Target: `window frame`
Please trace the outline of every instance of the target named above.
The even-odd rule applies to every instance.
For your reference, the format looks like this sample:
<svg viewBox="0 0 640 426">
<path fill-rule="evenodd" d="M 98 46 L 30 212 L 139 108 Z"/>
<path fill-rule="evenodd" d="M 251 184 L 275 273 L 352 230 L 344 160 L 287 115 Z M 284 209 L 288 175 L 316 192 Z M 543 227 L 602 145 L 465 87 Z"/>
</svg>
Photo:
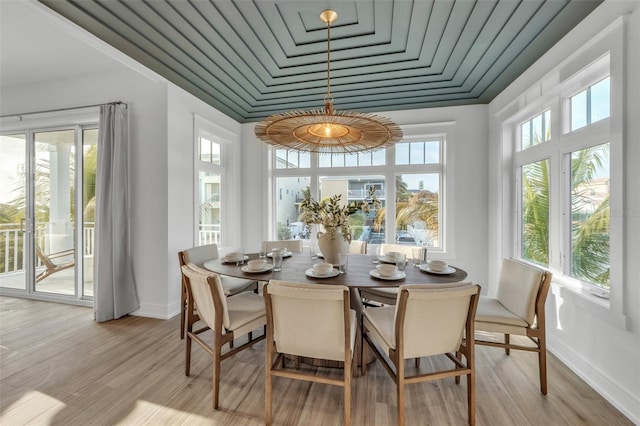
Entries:
<svg viewBox="0 0 640 426">
<path fill-rule="evenodd" d="M 398 143 L 425 142 L 440 141 L 439 163 L 395 165 L 395 146 L 390 147 L 385 150 L 385 165 L 324 167 L 320 166 L 319 156 L 324 154 L 311 153 L 310 168 L 277 168 L 273 166 L 277 161 L 275 152 L 277 148 L 269 147 L 270 170 L 270 198 L 268 231 L 269 239 L 278 234 L 275 222 L 276 215 L 276 201 L 277 197 L 275 180 L 279 177 L 309 177 L 311 194 L 315 199 L 319 191 L 319 178 L 329 176 L 347 176 L 352 177 L 378 175 L 384 177 L 384 187 L 386 203 L 385 229 L 393 229 L 393 232 L 385 232 L 385 242 L 394 243 L 396 230 L 395 217 L 396 212 L 395 207 L 396 194 L 395 185 L 389 183 L 394 181 L 397 174 L 421 174 L 438 173 L 440 190 L 439 199 L 439 229 L 440 247 L 434 247 L 433 251 L 446 258 L 455 256 L 453 248 L 453 229 L 447 224 L 452 222 L 454 218 L 447 218 L 447 212 L 452 210 L 447 208 L 447 202 L 449 198 L 446 193 L 447 188 L 453 188 L 446 183 L 452 178 L 446 176 L 447 166 L 446 146 L 453 141 L 453 129 L 456 122 L 445 122 L 441 123 L 427 123 L 403 127 L 405 137 Z"/>
<path fill-rule="evenodd" d="M 230 141 L 221 136 L 222 132 L 217 132 L 218 128 L 215 124 L 204 118 L 194 114 L 193 128 L 194 130 L 194 138 L 193 142 L 194 152 L 193 158 L 194 162 L 193 191 L 193 215 L 194 223 L 193 230 L 194 246 L 201 245 L 199 224 L 200 222 L 200 172 L 206 173 L 219 174 L 221 179 L 220 190 L 220 217 L 221 227 L 229 221 L 227 209 L 224 207 L 228 201 L 228 185 L 224 183 L 228 181 L 228 169 L 227 165 L 231 163 Z M 208 136 L 211 141 L 218 144 L 220 148 L 220 164 L 200 160 L 200 140 L 204 135 Z M 228 238 L 221 230 L 218 246 L 224 246 Z"/>
<path fill-rule="evenodd" d="M 583 307 L 598 316 L 622 328 L 628 327 L 628 320 L 624 313 L 624 297 L 625 285 L 623 263 L 625 238 L 624 234 L 623 171 L 624 102 L 623 89 L 623 20 L 619 19 L 573 55 L 561 63 L 514 101 L 513 108 L 504 108 L 501 123 L 505 161 L 511 163 L 510 176 L 517 178 L 521 164 L 550 158 L 549 269 L 553 274 L 553 283 L 562 296 Z M 570 276 L 570 251 L 571 245 L 569 177 L 565 171 L 570 170 L 570 156 L 572 152 L 609 142 L 610 146 L 610 287 L 607 291 L 596 285 L 584 282 Z M 610 79 L 610 104 L 609 117 L 571 131 L 570 99 L 573 95 L 602 80 L 608 75 Z M 516 126 L 551 106 L 551 140 L 525 150 L 519 150 L 521 143 Z M 513 215 L 511 219 L 512 233 L 507 232 L 505 236 L 511 239 L 511 255 L 520 259 L 521 183 L 512 178 L 511 183 L 504 181 L 507 198 L 511 200 Z M 505 247 L 509 247 L 509 241 L 505 240 Z"/>
</svg>

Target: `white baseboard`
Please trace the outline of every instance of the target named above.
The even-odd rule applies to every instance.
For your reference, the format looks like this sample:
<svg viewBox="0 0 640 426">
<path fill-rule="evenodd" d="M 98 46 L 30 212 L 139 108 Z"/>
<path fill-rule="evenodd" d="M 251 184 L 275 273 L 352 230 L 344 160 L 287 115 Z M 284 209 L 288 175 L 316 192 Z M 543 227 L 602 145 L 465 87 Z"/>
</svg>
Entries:
<svg viewBox="0 0 640 426">
<path fill-rule="evenodd" d="M 172 318 L 180 313 L 180 301 L 168 305 L 146 304 L 141 304 L 139 309 L 131 313 L 131 315 L 138 316 L 167 320 Z"/>
<path fill-rule="evenodd" d="M 571 348 L 559 340 L 547 334 L 547 350 L 555 356 L 617 409 L 620 411 L 636 425 L 640 425 L 640 396 L 633 394 L 621 387 L 609 377 L 596 368 Z"/>
</svg>

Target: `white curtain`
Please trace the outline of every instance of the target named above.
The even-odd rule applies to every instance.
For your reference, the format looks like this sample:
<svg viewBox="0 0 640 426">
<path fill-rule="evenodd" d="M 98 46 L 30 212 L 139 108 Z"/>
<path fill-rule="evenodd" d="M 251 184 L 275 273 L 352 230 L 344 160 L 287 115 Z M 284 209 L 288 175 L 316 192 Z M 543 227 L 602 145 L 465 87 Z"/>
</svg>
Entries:
<svg viewBox="0 0 640 426">
<path fill-rule="evenodd" d="M 100 106 L 100 121 L 98 147 L 98 158 L 96 192 L 96 229 L 94 283 L 95 281 L 94 308 L 95 321 L 101 322 L 119 318 L 139 308 L 139 302 L 133 274 L 130 253 L 130 243 L 128 205 L 128 113 L 126 104 L 112 103 Z"/>
</svg>

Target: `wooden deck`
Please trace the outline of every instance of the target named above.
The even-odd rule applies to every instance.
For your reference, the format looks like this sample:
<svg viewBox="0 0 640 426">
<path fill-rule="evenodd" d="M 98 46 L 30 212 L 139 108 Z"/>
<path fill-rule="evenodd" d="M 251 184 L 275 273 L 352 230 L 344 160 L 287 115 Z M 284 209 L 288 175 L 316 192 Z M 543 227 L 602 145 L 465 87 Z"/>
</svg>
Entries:
<svg viewBox="0 0 640 426">
<path fill-rule="evenodd" d="M 128 317 L 102 324 L 94 323 L 92 310 L 88 308 L 0 296 L 0 425 L 170 425 L 193 424 L 220 425 L 264 425 L 264 342 L 222 362 L 220 410 L 213 410 L 211 404 L 211 363 L 204 351 L 194 346 L 191 377 L 184 376 L 184 341 L 179 339 L 178 317 L 167 321 L 136 317 Z M 539 393 L 536 355 L 515 351 L 508 357 L 499 348 L 477 347 L 477 425 L 629 425 L 633 424 L 554 357 L 549 358 L 549 394 L 545 397 Z M 274 382 L 274 425 L 342 425 L 342 391 L 337 387 L 276 378 Z M 465 380 L 458 387 L 452 379 L 407 386 L 407 425 L 467 425 Z M 366 376 L 354 379 L 352 421 L 354 425 L 395 425 L 395 392 L 393 383 L 377 361 L 370 365 Z M 428 369 L 432 364 L 423 360 L 421 368 Z"/>
</svg>

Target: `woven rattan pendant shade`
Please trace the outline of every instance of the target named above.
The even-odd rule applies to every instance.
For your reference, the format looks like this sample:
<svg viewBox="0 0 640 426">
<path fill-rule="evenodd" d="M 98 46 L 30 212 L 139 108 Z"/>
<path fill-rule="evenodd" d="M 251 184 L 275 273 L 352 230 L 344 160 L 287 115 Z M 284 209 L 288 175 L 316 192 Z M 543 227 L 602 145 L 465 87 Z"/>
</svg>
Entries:
<svg viewBox="0 0 640 426">
<path fill-rule="evenodd" d="M 333 111 L 333 100 L 330 90 L 330 25 L 337 18 L 337 14 L 331 10 L 324 10 L 320 16 L 327 25 L 328 40 L 327 61 L 327 93 L 325 97 L 324 109 L 301 111 L 293 111 L 273 115 L 258 123 L 255 128 L 255 135 L 268 144 L 278 147 L 291 150 L 324 153 L 352 153 L 364 151 L 371 151 L 387 147 L 402 139 L 402 130 L 389 119 L 370 113 L 362 113 L 351 111 Z"/>
</svg>

